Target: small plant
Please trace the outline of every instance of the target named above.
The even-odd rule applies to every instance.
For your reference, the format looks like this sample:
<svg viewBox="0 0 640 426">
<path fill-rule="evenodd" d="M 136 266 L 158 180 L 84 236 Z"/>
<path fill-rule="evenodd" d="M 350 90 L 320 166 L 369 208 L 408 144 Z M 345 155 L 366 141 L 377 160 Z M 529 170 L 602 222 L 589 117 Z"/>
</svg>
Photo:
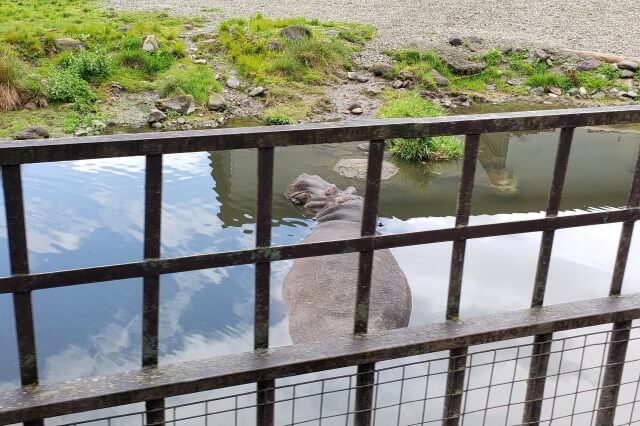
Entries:
<svg viewBox="0 0 640 426">
<path fill-rule="evenodd" d="M 161 96 L 165 97 L 184 94 L 192 94 L 197 103 L 204 104 L 208 99 L 212 91 L 221 92 L 221 85 L 215 78 L 211 69 L 205 65 L 192 65 L 185 69 L 172 69 L 162 76 L 159 82 L 159 91 Z"/>
<path fill-rule="evenodd" d="M 288 125 L 296 123 L 288 114 L 281 112 L 276 111 L 267 112 L 263 114 L 262 119 L 266 125 Z"/>
<path fill-rule="evenodd" d="M 116 62 L 121 66 L 141 71 L 148 75 L 152 76 L 168 69 L 173 63 L 175 59 L 171 52 L 166 49 L 161 49 L 151 52 L 146 52 L 141 49 L 125 49 L 116 56 Z"/>
<path fill-rule="evenodd" d="M 540 74 L 535 74 L 528 78 L 525 83 L 529 86 L 534 87 L 542 87 L 546 89 L 552 87 L 556 87 L 565 90 L 571 89 L 572 85 L 571 80 L 567 76 L 562 74 L 546 73 L 538 73 Z"/>
<path fill-rule="evenodd" d="M 24 65 L 10 49 L 4 48 L 0 45 L 0 111 L 9 111 L 15 109 L 20 103 L 20 98 L 18 88 L 21 76 L 24 71 Z"/>
<path fill-rule="evenodd" d="M 48 83 L 48 97 L 50 101 L 57 102 L 71 102 L 85 105 L 94 102 L 97 98 L 96 94 L 92 91 L 88 83 L 77 74 L 68 70 L 56 70 L 49 76 Z"/>
<path fill-rule="evenodd" d="M 77 53 L 74 53 L 68 56 L 61 61 L 60 65 L 64 68 L 76 74 L 83 79 L 87 81 L 102 80 L 106 78 L 110 73 L 111 67 L 105 52 L 102 50 L 91 51 L 83 50 Z"/>
</svg>

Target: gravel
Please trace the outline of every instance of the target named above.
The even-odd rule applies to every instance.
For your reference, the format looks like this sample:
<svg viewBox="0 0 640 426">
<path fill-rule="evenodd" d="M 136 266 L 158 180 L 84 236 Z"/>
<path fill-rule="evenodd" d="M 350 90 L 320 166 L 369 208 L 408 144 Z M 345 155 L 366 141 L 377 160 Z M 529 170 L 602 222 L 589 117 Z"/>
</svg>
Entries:
<svg viewBox="0 0 640 426">
<path fill-rule="evenodd" d="M 497 45 L 507 43 L 512 45 L 578 49 L 640 57 L 640 27 L 636 18 L 640 15 L 640 1 L 604 0 L 534 0 L 526 2 L 519 0 L 407 0 L 400 1 L 376 0 L 139 0 L 106 0 L 105 6 L 123 10 L 156 10 L 167 9 L 171 13 L 209 18 L 214 26 L 223 19 L 253 15 L 257 13 L 272 17 L 302 16 L 324 20 L 370 23 L 378 29 L 375 40 L 367 47 L 371 60 L 385 48 L 403 48 L 418 40 L 445 43 L 453 36 L 476 36 Z"/>
</svg>

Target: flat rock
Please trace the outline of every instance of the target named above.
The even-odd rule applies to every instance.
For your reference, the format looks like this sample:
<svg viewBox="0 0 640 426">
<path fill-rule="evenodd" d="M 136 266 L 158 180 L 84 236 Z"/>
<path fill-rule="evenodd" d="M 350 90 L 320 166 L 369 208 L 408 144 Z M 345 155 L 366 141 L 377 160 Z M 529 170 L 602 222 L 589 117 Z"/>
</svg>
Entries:
<svg viewBox="0 0 640 426">
<path fill-rule="evenodd" d="M 167 119 L 167 118 L 166 114 L 158 109 L 152 109 L 146 121 L 150 124 L 163 121 Z"/>
<path fill-rule="evenodd" d="M 235 89 L 239 87 L 240 86 L 240 82 L 237 77 L 233 76 L 230 76 L 226 81 L 226 85 L 230 88 Z"/>
<path fill-rule="evenodd" d="M 14 139 L 19 140 L 36 139 L 49 138 L 49 132 L 45 129 L 38 126 L 31 125 L 20 131 L 14 135 Z"/>
<path fill-rule="evenodd" d="M 625 79 L 629 79 L 634 78 L 635 74 L 633 71 L 626 69 L 624 69 L 621 71 L 620 78 Z"/>
<path fill-rule="evenodd" d="M 593 70 L 599 67 L 602 63 L 598 60 L 594 58 L 590 58 L 581 62 L 576 66 L 576 70 L 579 71 L 588 71 Z"/>
<path fill-rule="evenodd" d="M 630 90 L 628 92 L 620 94 L 623 96 L 628 98 L 635 99 L 638 97 L 638 93 L 634 91 Z"/>
<path fill-rule="evenodd" d="M 207 64 L 207 60 L 205 59 L 196 59 L 192 62 L 195 64 L 205 65 Z"/>
<path fill-rule="evenodd" d="M 441 74 L 435 69 L 431 69 L 430 73 L 434 80 L 437 86 L 448 86 L 449 84 L 449 80 Z"/>
<path fill-rule="evenodd" d="M 362 114 L 364 112 L 364 108 L 358 103 L 353 103 L 355 104 L 350 105 L 348 109 L 351 114 L 358 115 Z"/>
<path fill-rule="evenodd" d="M 394 69 L 392 65 L 384 63 L 375 63 L 370 69 L 371 72 L 376 76 L 383 76 L 387 73 L 391 73 Z"/>
<path fill-rule="evenodd" d="M 107 126 L 106 124 L 99 120 L 95 119 L 91 121 L 91 126 L 97 129 L 102 130 L 106 128 Z"/>
<path fill-rule="evenodd" d="M 304 26 L 300 25 L 292 25 L 285 28 L 281 31 L 281 35 L 285 38 L 294 41 L 300 40 L 312 36 L 311 31 Z"/>
<path fill-rule="evenodd" d="M 156 35 L 149 35 L 145 37 L 142 48 L 145 51 L 153 51 L 158 49 L 159 48 L 159 44 L 155 36 Z"/>
<path fill-rule="evenodd" d="M 79 49 L 83 46 L 80 41 L 72 38 L 59 38 L 54 40 L 54 45 L 56 49 L 60 51 L 63 50 L 73 50 Z"/>
<path fill-rule="evenodd" d="M 264 87 L 260 86 L 253 88 L 248 94 L 248 96 L 253 97 L 255 97 L 263 95 L 265 91 Z"/>
<path fill-rule="evenodd" d="M 360 74 L 358 74 L 357 79 L 357 81 L 361 83 L 365 83 L 369 81 L 370 79 L 370 77 L 366 75 Z"/>
<path fill-rule="evenodd" d="M 536 58 L 542 61 L 546 61 L 546 60 L 551 58 L 551 56 L 549 53 L 542 49 L 536 49 L 533 53 L 534 58 Z"/>
<path fill-rule="evenodd" d="M 347 78 L 350 80 L 355 81 L 357 80 L 358 74 L 355 72 L 348 72 L 347 74 Z"/>
<path fill-rule="evenodd" d="M 215 92 L 210 94 L 207 105 L 208 109 L 212 111 L 223 112 L 228 109 L 228 104 L 226 100 L 223 95 Z"/>
<path fill-rule="evenodd" d="M 194 99 L 192 95 L 179 95 L 172 98 L 162 99 L 156 101 L 156 107 L 162 111 L 172 111 L 183 115 L 187 115 L 195 111 L 195 104 Z"/>
<path fill-rule="evenodd" d="M 562 95 L 562 91 L 560 88 L 554 87 L 550 87 L 548 90 L 548 92 L 557 96 L 558 96 Z"/>
<path fill-rule="evenodd" d="M 334 166 L 334 170 L 341 175 L 350 178 L 366 179 L 368 159 L 342 159 Z M 398 168 L 393 164 L 387 161 L 383 161 L 381 177 L 382 180 L 386 180 L 398 173 Z"/>
<path fill-rule="evenodd" d="M 403 80 L 413 80 L 415 77 L 414 73 L 412 71 L 408 70 L 403 70 L 398 73 L 398 77 Z"/>
<path fill-rule="evenodd" d="M 445 61 L 449 67 L 455 74 L 462 75 L 470 75 L 479 73 L 483 71 L 486 65 L 482 62 L 474 62 L 458 57 L 450 57 L 445 59 Z"/>
<path fill-rule="evenodd" d="M 617 63 L 617 67 L 622 70 L 627 70 L 635 72 L 639 69 L 639 64 L 633 61 L 626 59 Z"/>
<path fill-rule="evenodd" d="M 403 87 L 403 83 L 405 83 L 401 80 L 394 80 L 391 85 L 395 89 L 399 89 Z"/>
<path fill-rule="evenodd" d="M 606 94 L 604 92 L 600 91 L 598 91 L 591 97 L 594 99 L 602 99 L 606 98 Z"/>
<path fill-rule="evenodd" d="M 535 96 L 544 96 L 545 94 L 545 89 L 542 87 L 533 87 L 529 90 L 529 94 Z"/>
</svg>

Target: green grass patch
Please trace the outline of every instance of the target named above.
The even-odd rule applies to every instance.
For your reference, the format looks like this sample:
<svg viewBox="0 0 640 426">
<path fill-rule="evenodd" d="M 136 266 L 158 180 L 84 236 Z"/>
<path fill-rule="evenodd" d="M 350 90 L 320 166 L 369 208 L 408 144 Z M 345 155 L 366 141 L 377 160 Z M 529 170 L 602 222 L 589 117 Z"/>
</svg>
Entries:
<svg viewBox="0 0 640 426">
<path fill-rule="evenodd" d="M 532 87 L 542 87 L 546 89 L 553 87 L 559 88 L 563 90 L 568 90 L 573 86 L 569 78 L 563 74 L 540 73 L 530 76 L 525 82 L 525 84 Z"/>
<path fill-rule="evenodd" d="M 295 124 L 295 120 L 286 112 L 277 110 L 273 110 L 264 113 L 261 118 L 266 125 L 284 125 Z"/>
<path fill-rule="evenodd" d="M 438 136 L 423 138 L 400 138 L 387 141 L 387 146 L 391 154 L 404 160 L 411 161 L 447 161 L 461 158 L 463 154 L 463 144 L 458 138 L 450 136 Z M 414 118 L 435 117 L 445 115 L 445 109 L 422 98 L 416 92 L 407 92 L 401 93 L 385 90 L 383 94 L 385 102 L 376 114 L 378 118 L 397 118 L 410 117 Z"/>
<path fill-rule="evenodd" d="M 197 103 L 202 104 L 207 102 L 210 94 L 214 91 L 220 93 L 222 86 L 216 79 L 211 69 L 205 65 L 196 65 L 188 63 L 180 63 L 161 76 L 158 82 L 158 89 L 162 97 L 166 97 L 185 94 L 191 94 Z"/>
</svg>

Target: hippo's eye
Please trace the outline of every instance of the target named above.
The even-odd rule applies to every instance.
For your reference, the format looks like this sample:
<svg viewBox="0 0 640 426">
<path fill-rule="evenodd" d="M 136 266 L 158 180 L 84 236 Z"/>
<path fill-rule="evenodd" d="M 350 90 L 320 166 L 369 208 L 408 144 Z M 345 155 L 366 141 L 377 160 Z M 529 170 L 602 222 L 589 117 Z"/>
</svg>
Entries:
<svg viewBox="0 0 640 426">
<path fill-rule="evenodd" d="M 297 205 L 304 205 L 306 202 L 308 198 L 308 194 L 303 192 L 300 192 L 291 197 L 290 200 L 293 203 Z"/>
</svg>

